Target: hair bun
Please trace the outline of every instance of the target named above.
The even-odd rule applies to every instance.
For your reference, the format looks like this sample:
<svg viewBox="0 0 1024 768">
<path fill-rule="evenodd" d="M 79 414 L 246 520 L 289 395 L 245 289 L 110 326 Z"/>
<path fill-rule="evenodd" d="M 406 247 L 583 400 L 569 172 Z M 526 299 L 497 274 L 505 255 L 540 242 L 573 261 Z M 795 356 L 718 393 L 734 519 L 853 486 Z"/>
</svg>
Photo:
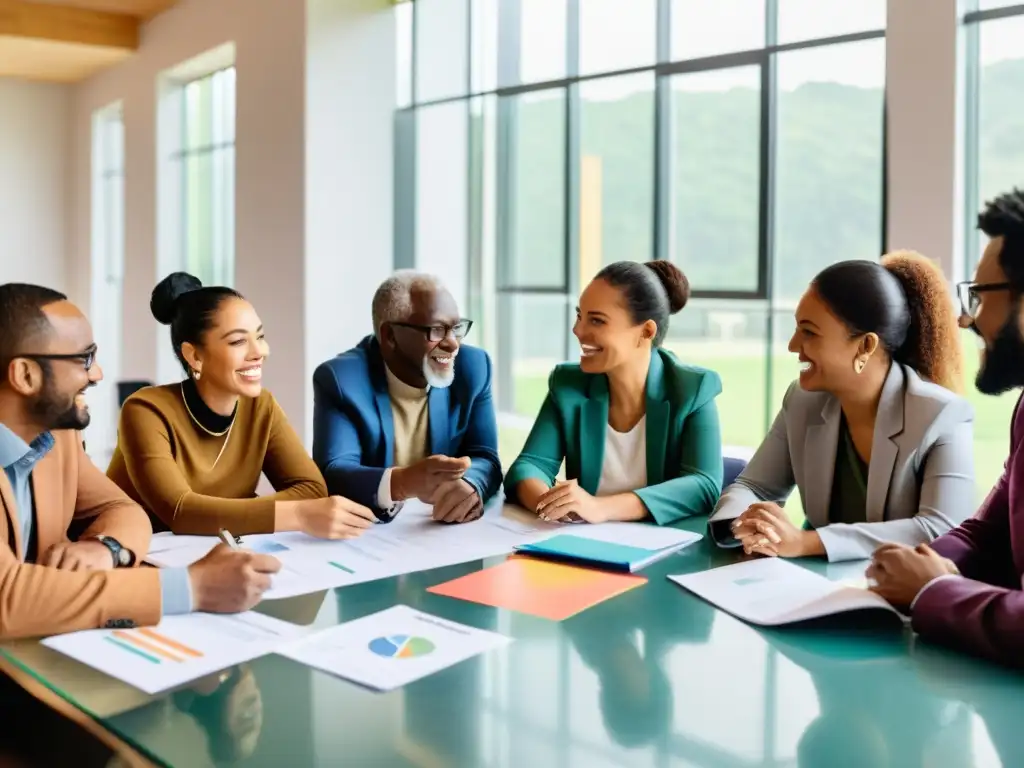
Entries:
<svg viewBox="0 0 1024 768">
<path fill-rule="evenodd" d="M 669 301 L 670 311 L 673 315 L 682 310 L 688 302 L 690 295 L 690 288 L 688 280 L 683 272 L 672 262 L 665 260 L 653 260 L 644 264 L 654 272 L 665 289 Z"/>
<path fill-rule="evenodd" d="M 151 313 L 158 322 L 167 326 L 173 321 L 178 300 L 185 294 L 203 288 L 200 280 L 189 273 L 181 272 L 175 272 L 161 280 L 152 291 L 150 305 Z"/>
</svg>

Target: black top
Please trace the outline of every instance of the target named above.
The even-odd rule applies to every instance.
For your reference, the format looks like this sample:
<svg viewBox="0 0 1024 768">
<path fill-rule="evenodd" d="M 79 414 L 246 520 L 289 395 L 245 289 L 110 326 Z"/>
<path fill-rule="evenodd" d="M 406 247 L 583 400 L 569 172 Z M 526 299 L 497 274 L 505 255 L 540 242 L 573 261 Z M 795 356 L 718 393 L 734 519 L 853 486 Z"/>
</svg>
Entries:
<svg viewBox="0 0 1024 768">
<path fill-rule="evenodd" d="M 223 433 L 229 428 L 237 411 L 237 403 L 230 416 L 224 416 L 217 413 L 208 407 L 199 394 L 194 380 L 190 377 L 182 382 L 182 391 L 188 410 L 201 427 L 213 433 Z"/>
</svg>

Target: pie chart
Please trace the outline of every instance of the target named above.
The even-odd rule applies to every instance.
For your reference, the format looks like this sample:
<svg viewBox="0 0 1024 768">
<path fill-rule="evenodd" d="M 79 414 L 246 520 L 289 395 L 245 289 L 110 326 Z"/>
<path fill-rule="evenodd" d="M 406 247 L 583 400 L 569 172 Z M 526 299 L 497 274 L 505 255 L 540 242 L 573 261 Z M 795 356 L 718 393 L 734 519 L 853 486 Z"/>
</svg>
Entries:
<svg viewBox="0 0 1024 768">
<path fill-rule="evenodd" d="M 390 658 L 408 659 L 427 655 L 435 649 L 435 644 L 426 638 L 400 634 L 373 639 L 368 646 L 369 650 L 379 656 Z"/>
</svg>

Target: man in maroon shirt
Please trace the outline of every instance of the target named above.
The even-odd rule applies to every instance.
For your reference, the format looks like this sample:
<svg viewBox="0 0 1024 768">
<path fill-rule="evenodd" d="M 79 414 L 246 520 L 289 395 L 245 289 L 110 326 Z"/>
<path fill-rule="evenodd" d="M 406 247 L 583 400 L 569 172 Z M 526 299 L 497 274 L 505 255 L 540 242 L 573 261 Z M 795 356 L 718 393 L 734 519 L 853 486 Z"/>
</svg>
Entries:
<svg viewBox="0 0 1024 768">
<path fill-rule="evenodd" d="M 1015 409 L 1010 430 L 1010 453 L 1001 476 L 976 515 L 928 546 L 886 545 L 876 551 L 867 575 L 878 583 L 874 590 L 902 610 L 910 610 L 914 630 L 924 639 L 974 653 L 1005 664 L 1024 666 L 1024 473 L 1024 411 L 1020 399 Z M 1024 385 L 1024 191 L 1015 190 L 988 203 L 977 224 L 990 239 L 976 270 L 975 281 L 958 285 L 962 313 L 961 324 L 974 330 L 984 341 L 983 361 L 975 382 L 980 392 L 993 396 Z"/>
</svg>

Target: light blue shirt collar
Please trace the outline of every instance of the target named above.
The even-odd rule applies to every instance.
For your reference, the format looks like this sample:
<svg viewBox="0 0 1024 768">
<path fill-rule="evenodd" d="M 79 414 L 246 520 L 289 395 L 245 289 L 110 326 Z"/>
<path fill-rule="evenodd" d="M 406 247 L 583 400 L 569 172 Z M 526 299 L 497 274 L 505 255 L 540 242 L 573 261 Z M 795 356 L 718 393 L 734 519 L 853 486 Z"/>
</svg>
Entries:
<svg viewBox="0 0 1024 768">
<path fill-rule="evenodd" d="M 44 432 L 35 438 L 32 443 L 28 444 L 5 425 L 0 422 L 0 467 L 6 470 L 21 462 L 33 464 L 52 449 L 55 441 L 49 432 Z"/>
</svg>

